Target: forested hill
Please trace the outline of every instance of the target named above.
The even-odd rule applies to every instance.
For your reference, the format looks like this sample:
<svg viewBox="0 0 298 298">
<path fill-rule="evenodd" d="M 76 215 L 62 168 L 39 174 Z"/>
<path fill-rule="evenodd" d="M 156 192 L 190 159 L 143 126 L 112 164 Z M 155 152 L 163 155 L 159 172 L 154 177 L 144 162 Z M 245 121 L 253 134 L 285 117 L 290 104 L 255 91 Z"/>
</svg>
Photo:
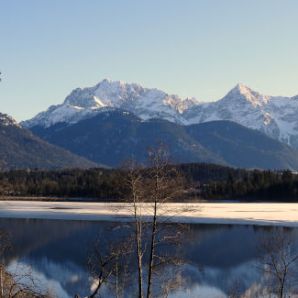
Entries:
<svg viewBox="0 0 298 298">
<path fill-rule="evenodd" d="M 94 162 L 116 168 L 120 166 L 129 159 L 133 159 L 140 163 L 147 163 L 147 148 L 156 147 L 162 142 L 168 148 L 172 160 L 176 163 L 212 163 L 239 168 L 256 169 L 285 169 L 298 170 L 298 150 L 271 138 L 262 133 L 230 121 L 215 121 L 187 126 L 159 119 L 153 119 L 146 121 L 126 111 L 116 110 L 102 112 L 91 118 L 85 119 L 73 124 L 59 123 L 49 127 L 36 126 L 31 128 L 32 132 L 48 142 Z"/>
<path fill-rule="evenodd" d="M 28 130 L 21 127 L 14 119 L 7 115 L 0 113 L 0 170 L 19 169 L 35 169 L 33 168 L 45 169 L 82 168 L 89 168 L 99 166 L 97 164 L 54 145 L 48 143 L 34 135 Z"/>
<path fill-rule="evenodd" d="M 208 164 L 185 164 L 176 166 L 185 178 L 188 191 L 183 198 L 178 198 L 181 200 L 196 201 L 200 199 L 213 200 L 229 199 L 260 201 L 298 201 L 298 175 L 294 174 L 289 171 L 278 172 L 270 171 L 250 171 Z M 99 169 L 93 169 L 85 170 L 76 170 L 42 171 L 13 171 L 0 173 L 0 196 L 7 197 L 15 196 L 34 197 L 81 198 L 85 200 L 110 201 L 119 201 L 124 200 L 128 192 L 124 179 L 126 175 L 125 170 Z"/>
</svg>

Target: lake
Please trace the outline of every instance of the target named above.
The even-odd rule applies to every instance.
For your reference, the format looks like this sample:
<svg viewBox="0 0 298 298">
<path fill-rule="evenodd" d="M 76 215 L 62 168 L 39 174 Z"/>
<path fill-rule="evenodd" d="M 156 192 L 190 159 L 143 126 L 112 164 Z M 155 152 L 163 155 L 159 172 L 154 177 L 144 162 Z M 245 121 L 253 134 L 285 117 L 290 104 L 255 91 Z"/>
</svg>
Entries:
<svg viewBox="0 0 298 298">
<path fill-rule="evenodd" d="M 42 285 L 47 286 L 55 292 L 59 298 L 73 297 L 76 292 L 83 296 L 89 293 L 91 282 L 88 272 L 87 260 L 93 246 L 97 239 L 107 239 L 122 234 L 121 230 L 125 229 L 125 223 L 118 223 L 99 221 L 75 221 L 32 219 L 16 219 L 0 218 L 0 228 L 9 232 L 11 238 L 12 248 L 7 257 L 6 261 L 11 270 L 15 270 L 16 266 L 30 266 L 33 271 L 33 275 L 37 277 Z M 182 274 L 187 280 L 187 291 L 183 290 L 177 292 L 173 297 L 194 297 L 200 294 L 205 297 L 224 297 L 237 282 L 243 290 L 252 287 L 259 278 L 259 271 L 257 266 L 256 259 L 259 253 L 258 246 L 259 239 L 270 232 L 273 228 L 250 225 L 222 225 L 190 224 L 185 232 L 184 242 L 181 248 L 185 261 Z M 286 228 L 278 227 L 286 233 L 291 233 L 297 236 L 298 228 Z"/>
</svg>

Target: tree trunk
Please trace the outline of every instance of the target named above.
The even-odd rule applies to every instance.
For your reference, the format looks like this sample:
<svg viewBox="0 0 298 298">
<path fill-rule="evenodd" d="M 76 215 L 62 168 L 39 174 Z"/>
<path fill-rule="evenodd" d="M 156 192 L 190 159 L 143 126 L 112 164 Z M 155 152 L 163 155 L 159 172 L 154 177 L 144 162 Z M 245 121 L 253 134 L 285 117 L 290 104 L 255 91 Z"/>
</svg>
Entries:
<svg viewBox="0 0 298 298">
<path fill-rule="evenodd" d="M 151 296 L 152 277 L 153 267 L 154 263 L 155 245 L 156 232 L 157 220 L 157 199 L 155 199 L 154 206 L 154 213 L 152 225 L 151 237 L 150 250 L 148 274 L 147 294 L 147 298 L 150 298 Z"/>
<path fill-rule="evenodd" d="M 137 247 L 137 251 L 138 269 L 138 296 L 139 298 L 143 298 L 143 272 L 142 268 L 143 266 L 142 261 L 143 257 L 142 244 L 142 229 L 141 224 L 143 224 L 136 219 L 136 229 Z"/>
</svg>

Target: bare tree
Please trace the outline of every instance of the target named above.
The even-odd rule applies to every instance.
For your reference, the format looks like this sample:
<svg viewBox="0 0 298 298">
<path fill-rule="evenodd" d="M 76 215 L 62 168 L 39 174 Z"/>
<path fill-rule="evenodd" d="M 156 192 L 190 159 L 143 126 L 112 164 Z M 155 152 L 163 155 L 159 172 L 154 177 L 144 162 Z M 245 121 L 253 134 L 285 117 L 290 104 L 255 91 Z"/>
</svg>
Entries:
<svg viewBox="0 0 298 298">
<path fill-rule="evenodd" d="M 161 287 L 162 289 L 161 294 L 160 296 L 164 298 L 168 298 L 170 294 L 174 292 L 178 289 L 181 290 L 181 289 L 186 290 L 187 286 L 187 282 L 185 278 L 183 276 L 180 270 L 176 270 L 172 267 L 170 267 L 169 270 L 170 271 L 169 273 L 171 276 L 171 278 L 165 279 L 165 280 L 160 283 L 162 283 Z M 165 272 L 163 273 L 167 273 L 169 272 Z"/>
<path fill-rule="evenodd" d="M 107 242 L 102 239 L 98 239 L 93 247 L 92 252 L 89 256 L 88 263 L 89 271 L 94 281 L 93 291 L 86 298 L 92 298 L 99 297 L 103 286 L 109 287 L 110 285 L 111 291 L 115 292 L 115 297 L 122 297 L 123 288 L 125 287 L 120 284 L 125 283 L 126 272 L 127 270 L 127 258 L 131 253 L 131 247 L 130 242 L 123 240 L 118 242 L 114 241 L 110 242 Z M 75 295 L 75 298 L 79 298 L 79 295 Z"/>
<path fill-rule="evenodd" d="M 138 166 L 134 161 L 128 162 L 127 171 L 127 180 L 126 180 L 128 187 L 130 190 L 131 211 L 133 216 L 134 222 L 134 241 L 136 245 L 137 268 L 138 284 L 138 297 L 143 298 L 143 258 L 145 252 L 143 246 L 143 238 L 144 222 L 142 216 L 142 203 L 146 194 L 145 189 L 144 181 L 142 171 L 142 167 Z"/>
<path fill-rule="evenodd" d="M 6 271 L 4 263 L 4 257 L 5 253 L 10 247 L 10 242 L 8 234 L 5 231 L 1 230 L 0 230 L 0 258 L 1 256 L 0 265 L 0 292 L 1 298 L 4 297 L 5 288 L 6 276 Z"/>
<path fill-rule="evenodd" d="M 8 271 L 5 265 L 5 261 L 4 256 L 7 250 L 11 248 L 9 236 L 6 232 L 1 230 L 0 233 L 0 256 L 1 260 L 0 265 L 0 298 L 49 298 L 50 296 L 45 289 L 39 289 L 38 285 L 38 281 L 34 278 L 30 268 L 24 268 L 24 266 L 17 266 L 14 272 Z"/>
<path fill-rule="evenodd" d="M 180 283 L 174 282 L 180 274 L 167 274 L 169 280 L 162 276 L 162 269 L 167 265 L 180 265 L 183 257 L 175 255 L 187 226 L 172 222 L 174 217 L 193 210 L 186 204 L 169 204 L 177 201 L 185 192 L 185 183 L 184 179 L 175 166 L 170 164 L 167 150 L 163 146 L 149 151 L 149 167 L 144 167 L 132 161 L 126 164 L 123 174 L 127 191 L 124 203 L 115 208 L 126 208 L 130 216 L 129 237 L 115 245 L 108 244 L 109 249 L 105 251 L 102 246 L 95 249 L 95 253 L 89 261 L 92 275 L 97 281 L 97 285 L 94 290 L 88 297 L 92 298 L 98 295 L 104 285 L 113 285 L 116 297 L 120 297 L 119 284 L 119 273 L 123 275 L 129 266 L 129 273 L 131 293 L 135 293 L 138 298 L 150 298 L 157 295 L 167 297 Z"/>
<path fill-rule="evenodd" d="M 294 247 L 294 243 L 289 231 L 278 230 L 276 229 L 271 234 L 263 237 L 260 242 L 260 251 L 261 255 L 260 259 L 261 269 L 264 275 L 264 279 L 266 284 L 265 286 L 268 292 L 275 295 L 280 298 L 290 297 L 290 292 L 293 291 L 297 280 L 298 251 Z"/>
<path fill-rule="evenodd" d="M 40 289 L 38 285 L 38 281 L 34 279 L 31 271 L 27 269 L 23 269 L 20 267 L 18 272 L 12 273 L 5 270 L 3 276 L 4 283 L 3 294 L 2 298 L 47 298 L 51 296 L 46 290 Z"/>
<path fill-rule="evenodd" d="M 244 288 L 242 281 L 239 279 L 234 279 L 230 287 L 228 289 L 228 298 L 238 298 L 242 297 L 242 295 Z"/>
<path fill-rule="evenodd" d="M 161 217 L 161 223 L 165 224 L 164 218 L 167 218 L 166 212 L 163 208 L 164 204 L 172 200 L 182 193 L 183 187 L 182 178 L 175 167 L 170 166 L 168 152 L 162 147 L 161 147 L 149 152 L 150 164 L 151 168 L 149 172 L 150 177 L 149 188 L 149 197 L 153 204 L 153 210 L 151 226 L 149 249 L 148 275 L 147 282 L 147 298 L 152 297 L 152 283 L 154 270 L 159 266 L 165 264 L 168 260 L 164 257 L 160 256 L 157 251 L 159 245 L 166 240 L 171 241 L 176 240 L 176 235 L 171 237 L 169 235 L 162 233 L 158 226 L 159 222 L 159 217 Z"/>
<path fill-rule="evenodd" d="M 175 264 L 181 263 L 174 255 L 167 252 L 171 243 L 176 245 L 180 242 L 182 234 L 178 224 L 174 226 L 171 222 L 173 216 L 190 211 L 190 208 L 186 205 L 178 208 L 174 205 L 171 206 L 167 203 L 176 201 L 183 193 L 185 189 L 185 182 L 182 176 L 178 171 L 176 167 L 170 164 L 168 152 L 163 146 L 157 148 L 149 151 L 149 167 L 145 169 L 132 162 L 128 168 L 127 183 L 130 190 L 126 206 L 129 208 L 133 218 L 134 228 L 134 240 L 137 259 L 138 277 L 138 298 L 148 298 L 152 297 L 154 276 L 158 273 L 163 266 L 170 263 Z"/>
</svg>

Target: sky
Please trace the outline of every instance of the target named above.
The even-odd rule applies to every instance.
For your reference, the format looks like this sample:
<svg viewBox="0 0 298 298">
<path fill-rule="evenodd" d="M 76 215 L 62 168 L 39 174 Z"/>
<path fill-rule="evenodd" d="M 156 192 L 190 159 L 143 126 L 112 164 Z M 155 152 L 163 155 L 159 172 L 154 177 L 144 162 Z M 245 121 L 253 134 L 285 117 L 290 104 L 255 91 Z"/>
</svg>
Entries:
<svg viewBox="0 0 298 298">
<path fill-rule="evenodd" d="M 292 0 L 97 0 L 0 0 L 0 68 L 2 79 L 0 86 L 0 112 L 7 113 L 19 120 L 28 119 L 51 105 L 61 103 L 74 88 L 92 86 L 105 78 L 138 83 L 146 87 L 153 87 L 184 97 L 193 96 L 206 101 L 216 100 L 222 97 L 239 82 L 243 83 L 260 92 L 270 95 L 292 96 L 298 94 L 298 0 Z"/>
</svg>

